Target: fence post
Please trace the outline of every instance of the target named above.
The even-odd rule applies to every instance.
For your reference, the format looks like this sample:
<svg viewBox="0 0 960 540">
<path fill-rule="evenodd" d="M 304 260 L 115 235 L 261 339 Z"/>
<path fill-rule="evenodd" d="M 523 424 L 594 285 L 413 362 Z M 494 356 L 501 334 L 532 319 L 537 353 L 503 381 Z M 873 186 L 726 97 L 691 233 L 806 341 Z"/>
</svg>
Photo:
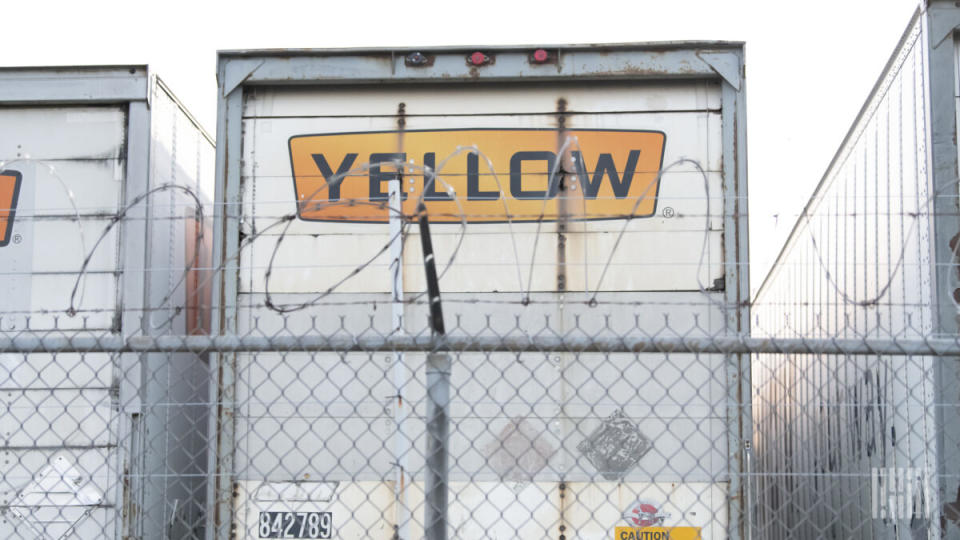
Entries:
<svg viewBox="0 0 960 540">
<path fill-rule="evenodd" d="M 427 383 L 427 451 L 426 455 L 427 475 L 425 490 L 426 505 L 425 512 L 425 538 L 429 540 L 446 540 L 447 532 L 448 447 L 451 359 L 447 353 L 430 353 L 427 359 L 426 373 Z"/>
<path fill-rule="evenodd" d="M 425 539 L 430 540 L 447 540 L 447 490 L 450 384 L 451 360 L 448 354 L 435 352 L 428 354 L 426 370 L 427 386 L 427 442 L 426 459 L 427 475 L 425 489 Z M 428 292 L 430 311 L 430 325 L 434 339 L 443 339 L 445 332 L 439 286 L 426 207 L 421 200 L 417 210 Z"/>
</svg>

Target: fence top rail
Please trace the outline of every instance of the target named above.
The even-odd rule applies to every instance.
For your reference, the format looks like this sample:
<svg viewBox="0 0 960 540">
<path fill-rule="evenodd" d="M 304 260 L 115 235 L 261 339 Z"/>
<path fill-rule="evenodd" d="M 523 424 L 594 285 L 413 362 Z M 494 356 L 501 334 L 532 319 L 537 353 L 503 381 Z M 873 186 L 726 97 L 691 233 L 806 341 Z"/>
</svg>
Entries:
<svg viewBox="0 0 960 540">
<path fill-rule="evenodd" d="M 762 338 L 717 336 L 697 337 L 594 337 L 522 335 L 518 336 L 465 336 L 449 335 L 436 340 L 428 336 L 389 335 L 359 336 L 244 336 L 230 335 L 208 336 L 141 336 L 123 337 L 111 334 L 66 336 L 53 333 L 44 335 L 25 334 L 0 336 L 0 353 L 71 353 L 96 352 L 119 353 L 162 353 L 189 352 L 193 353 L 282 351 L 287 352 L 365 352 L 388 351 L 416 352 L 431 351 L 521 352 L 648 353 L 765 354 L 808 354 L 937 356 L 960 357 L 960 337 L 916 339 L 842 338 L 813 339 L 805 338 Z"/>
</svg>

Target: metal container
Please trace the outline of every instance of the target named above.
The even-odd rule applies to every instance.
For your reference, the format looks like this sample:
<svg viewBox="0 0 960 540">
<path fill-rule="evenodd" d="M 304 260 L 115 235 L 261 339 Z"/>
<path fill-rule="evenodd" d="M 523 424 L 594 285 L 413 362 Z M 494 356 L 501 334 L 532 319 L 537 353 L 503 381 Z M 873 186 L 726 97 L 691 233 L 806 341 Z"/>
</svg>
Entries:
<svg viewBox="0 0 960 540">
<path fill-rule="evenodd" d="M 811 198 L 754 301 L 753 337 L 918 339 L 957 335 L 956 268 L 951 241 L 960 229 L 958 218 L 956 101 L 958 64 L 956 30 L 960 12 L 954 2 L 930 2 L 918 9 L 857 118 Z M 958 493 L 958 373 L 955 362 L 944 358 L 909 356 L 756 355 L 753 365 L 758 531 L 762 538 L 955 538 L 960 532 L 950 510 Z"/>
<path fill-rule="evenodd" d="M 123 336 L 204 332 L 210 323 L 200 271 L 209 261 L 211 235 L 202 236 L 197 204 L 209 215 L 213 178 L 213 142 L 162 82 L 141 66 L 0 69 L 0 272 L 0 326 L 4 335 Z M 0 431 L 3 437 L 0 488 L 3 509 L 0 532 L 3 538 L 155 538 L 188 536 L 201 524 L 202 515 L 207 365 L 194 354 L 150 355 L 97 353 L 37 354 L 0 353 Z"/>
<path fill-rule="evenodd" d="M 748 322 L 743 48 L 737 43 L 668 43 L 597 46 L 498 47 L 383 50 L 241 51 L 220 53 L 215 261 L 224 269 L 214 283 L 215 332 L 229 335 L 379 337 L 428 335 L 423 256 L 414 217 L 421 199 L 430 217 L 448 335 L 487 337 L 551 333 L 599 339 L 664 331 L 702 335 L 740 335 Z M 653 500 L 663 527 L 695 527 L 707 539 L 745 536 L 740 479 L 744 442 L 750 439 L 749 409 L 741 406 L 750 375 L 740 356 L 514 352 L 504 345 L 499 351 L 453 351 L 450 414 L 449 529 L 454 536 L 609 538 L 639 500 Z M 211 441 L 211 538 L 258 538 L 282 533 L 279 518 L 296 532 L 306 512 L 327 517 L 324 532 L 338 538 L 412 538 L 424 536 L 424 470 L 427 349 L 415 352 L 287 351 L 221 354 L 214 386 L 216 441 Z"/>
</svg>

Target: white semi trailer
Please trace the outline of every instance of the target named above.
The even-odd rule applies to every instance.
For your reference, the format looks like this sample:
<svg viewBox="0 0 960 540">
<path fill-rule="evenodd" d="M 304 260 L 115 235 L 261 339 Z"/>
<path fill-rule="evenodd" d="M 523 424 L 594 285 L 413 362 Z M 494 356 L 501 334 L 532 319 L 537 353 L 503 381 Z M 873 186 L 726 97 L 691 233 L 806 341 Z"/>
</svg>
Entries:
<svg viewBox="0 0 960 540">
<path fill-rule="evenodd" d="M 486 337 L 548 333 L 606 338 L 672 329 L 694 335 L 740 335 L 748 324 L 743 47 L 736 43 L 671 43 L 592 46 L 222 52 L 219 61 L 219 92 L 216 237 L 215 332 L 270 337 L 428 336 L 423 258 L 416 224 L 417 202 L 423 201 L 431 221 L 448 335 Z M 504 351 L 455 351 L 451 376 L 448 532 L 458 538 L 611 538 L 622 527 L 655 525 L 676 528 L 673 537 L 729 538 L 746 536 L 740 482 L 744 443 L 750 439 L 748 366 L 740 355 L 555 353 Z M 331 351 L 272 350 L 219 355 L 211 461 L 212 537 L 417 538 L 424 536 L 425 352 Z"/>
<path fill-rule="evenodd" d="M 145 66 L 0 69 L 0 319 L 4 338 L 129 336 L 205 332 L 209 322 L 208 299 L 204 297 L 202 267 L 209 262 L 212 234 L 199 218 L 198 203 L 206 216 L 212 216 L 213 142 L 175 97 Z M 33 539 L 90 538 L 182 538 L 197 534 L 203 524 L 207 374 L 207 363 L 198 356 L 93 352 L 66 353 L 0 353 L 0 506 L 0 537 Z"/>
<path fill-rule="evenodd" d="M 953 2 L 927 1 L 916 12 L 753 302 L 753 337 L 902 340 L 956 337 L 957 333 L 957 272 L 955 250 L 958 230 L 957 107 L 960 9 Z M 960 461 L 960 377 L 955 358 L 911 355 L 852 355 L 756 354 L 753 364 L 757 533 L 763 538 L 959 538 L 957 516 Z"/>
</svg>

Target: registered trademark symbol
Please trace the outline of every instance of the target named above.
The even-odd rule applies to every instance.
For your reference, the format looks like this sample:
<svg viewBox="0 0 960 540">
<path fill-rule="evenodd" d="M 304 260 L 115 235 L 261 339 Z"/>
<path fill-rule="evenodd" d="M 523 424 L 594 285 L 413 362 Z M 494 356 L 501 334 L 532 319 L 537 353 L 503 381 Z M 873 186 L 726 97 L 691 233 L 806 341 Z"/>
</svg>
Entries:
<svg viewBox="0 0 960 540">
<path fill-rule="evenodd" d="M 21 234 L 15 234 L 13 237 L 13 241 L 15 244 L 19 244 L 22 242 L 23 238 L 22 238 Z"/>
<path fill-rule="evenodd" d="M 671 218 L 675 216 L 675 210 L 671 207 L 665 207 L 662 212 L 662 215 L 666 218 Z"/>
</svg>

